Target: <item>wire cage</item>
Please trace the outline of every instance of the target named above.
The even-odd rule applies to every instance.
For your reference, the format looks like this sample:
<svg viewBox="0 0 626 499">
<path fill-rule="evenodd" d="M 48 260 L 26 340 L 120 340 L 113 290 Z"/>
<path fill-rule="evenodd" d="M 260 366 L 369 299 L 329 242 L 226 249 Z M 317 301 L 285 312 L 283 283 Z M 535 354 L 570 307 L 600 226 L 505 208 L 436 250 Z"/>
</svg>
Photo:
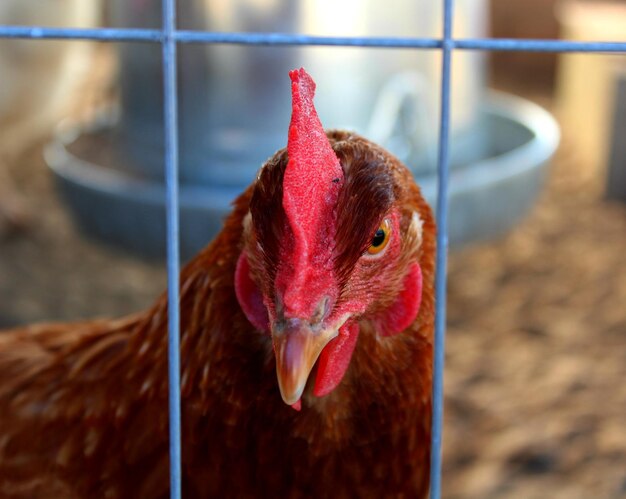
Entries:
<svg viewBox="0 0 626 499">
<path fill-rule="evenodd" d="M 438 227 L 436 265 L 436 312 L 434 354 L 432 439 L 430 497 L 436 499 L 441 498 L 441 453 L 443 410 L 443 385 L 446 303 L 447 235 L 448 202 L 451 66 L 452 53 L 457 50 L 553 52 L 626 53 L 626 42 L 581 42 L 554 40 L 520 39 L 456 39 L 452 37 L 453 0 L 443 0 L 443 33 L 441 38 L 355 37 L 311 36 L 300 34 L 215 32 L 178 30 L 176 22 L 176 0 L 162 0 L 163 25 L 161 29 L 65 28 L 49 28 L 33 26 L 0 26 L 0 38 L 89 40 L 115 42 L 148 42 L 161 45 L 163 66 L 166 210 L 168 297 L 170 303 L 168 349 L 169 371 L 170 471 L 171 498 L 181 498 L 181 429 L 179 341 L 179 293 L 179 187 L 178 183 L 179 153 L 177 88 L 177 44 L 193 43 L 265 46 L 320 46 L 365 47 L 389 49 L 438 50 L 442 53 L 440 119 L 437 168 L 438 186 L 436 208 Z"/>
</svg>

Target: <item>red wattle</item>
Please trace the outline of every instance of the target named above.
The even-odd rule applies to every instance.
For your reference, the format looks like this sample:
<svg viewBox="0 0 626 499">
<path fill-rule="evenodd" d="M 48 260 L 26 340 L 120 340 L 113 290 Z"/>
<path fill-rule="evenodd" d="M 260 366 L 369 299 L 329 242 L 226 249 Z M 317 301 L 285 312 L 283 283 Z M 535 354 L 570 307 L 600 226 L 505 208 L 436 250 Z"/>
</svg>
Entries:
<svg viewBox="0 0 626 499">
<path fill-rule="evenodd" d="M 340 328 L 338 336 L 331 340 L 321 353 L 318 362 L 318 369 L 313 392 L 315 396 L 321 397 L 333 391 L 342 380 L 348 367 L 358 338 L 359 328 L 356 322 L 345 324 Z"/>
</svg>

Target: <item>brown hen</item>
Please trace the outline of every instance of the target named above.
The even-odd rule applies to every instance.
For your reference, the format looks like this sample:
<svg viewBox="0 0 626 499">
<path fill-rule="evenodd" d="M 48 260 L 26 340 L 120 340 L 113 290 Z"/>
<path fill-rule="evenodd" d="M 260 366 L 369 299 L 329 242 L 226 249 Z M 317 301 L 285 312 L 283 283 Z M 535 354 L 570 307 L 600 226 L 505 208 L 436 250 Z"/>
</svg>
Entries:
<svg viewBox="0 0 626 499">
<path fill-rule="evenodd" d="M 304 70 L 292 71 L 293 112 L 287 149 L 277 152 L 262 168 L 256 181 L 236 201 L 220 235 L 181 272 L 182 473 L 184 497 L 395 497 L 418 498 L 427 495 L 430 447 L 434 245 L 435 229 L 432 213 L 407 169 L 389 153 L 356 134 L 336 130 L 324 133 L 312 103 L 315 85 Z M 0 333 L 0 498 L 160 498 L 168 496 L 167 305 L 164 295 L 150 310 L 121 320 L 37 325 Z"/>
</svg>

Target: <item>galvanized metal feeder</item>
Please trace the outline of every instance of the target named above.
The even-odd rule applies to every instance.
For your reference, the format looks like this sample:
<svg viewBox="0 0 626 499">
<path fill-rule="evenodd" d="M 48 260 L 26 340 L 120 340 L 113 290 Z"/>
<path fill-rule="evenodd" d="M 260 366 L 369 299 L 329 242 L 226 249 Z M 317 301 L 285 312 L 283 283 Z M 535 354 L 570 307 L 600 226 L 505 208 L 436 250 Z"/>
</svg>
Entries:
<svg viewBox="0 0 626 499">
<path fill-rule="evenodd" d="M 260 165 L 278 149 L 285 146 L 290 107 L 288 70 L 304 65 L 324 91 L 318 94 L 316 104 L 325 127 L 352 129 L 387 147 L 412 168 L 429 201 L 434 205 L 439 91 L 440 52 L 322 47 L 294 48 L 180 45 L 180 184 L 181 252 L 187 258 L 213 238 L 230 208 L 230 202 L 252 181 Z M 99 121 L 86 125 L 64 125 L 46 151 L 46 158 L 79 225 L 90 234 L 145 255 L 165 255 L 165 201 L 163 177 L 163 126 L 160 47 L 146 44 L 120 45 L 120 113 L 105 112 Z M 530 207 L 538 194 L 547 163 L 559 142 L 558 126 L 548 113 L 527 101 L 486 91 L 484 54 L 469 52 L 454 59 L 452 93 L 452 145 L 450 199 L 450 241 L 454 244 L 490 237 L 510 228 Z M 430 2 L 399 2 L 396 9 L 383 8 L 378 1 L 361 2 L 335 26 L 323 14 L 323 2 L 303 2 L 297 12 L 290 1 L 258 3 L 257 8 L 246 7 L 246 15 L 234 15 L 242 2 L 213 2 L 205 9 L 203 2 L 195 2 L 181 15 L 183 27 L 227 31 L 276 31 L 348 36 L 370 35 L 435 36 L 440 14 Z M 121 24 L 151 28 L 159 24 L 159 2 L 117 2 L 111 8 Z M 468 37 L 482 37 L 485 6 L 482 0 L 459 1 L 459 30 Z M 423 27 L 415 29 L 415 19 L 420 19 Z"/>
</svg>

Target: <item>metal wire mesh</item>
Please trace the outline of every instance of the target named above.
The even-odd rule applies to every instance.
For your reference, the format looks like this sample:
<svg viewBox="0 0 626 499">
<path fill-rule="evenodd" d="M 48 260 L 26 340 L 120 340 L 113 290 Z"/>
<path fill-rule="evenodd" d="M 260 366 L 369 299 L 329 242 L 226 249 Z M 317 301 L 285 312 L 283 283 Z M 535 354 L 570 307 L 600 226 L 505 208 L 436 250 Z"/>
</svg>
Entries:
<svg viewBox="0 0 626 499">
<path fill-rule="evenodd" d="M 440 50 L 442 54 L 440 125 L 438 167 L 436 287 L 435 355 L 434 360 L 431 472 L 431 498 L 439 499 L 441 495 L 441 454 L 443 407 L 443 386 L 446 298 L 449 136 L 451 59 L 454 50 L 556 52 L 613 52 L 626 53 L 626 42 L 580 42 L 556 40 L 508 39 L 456 39 L 452 38 L 453 0 L 444 0 L 443 35 L 442 39 L 387 37 L 335 37 L 274 33 L 230 33 L 176 30 L 176 0 L 162 0 L 163 18 L 163 29 L 53 28 L 30 26 L 0 26 L 0 38 L 51 39 L 76 39 L 120 42 L 152 42 L 161 44 L 163 57 L 165 163 L 169 323 L 168 363 L 169 369 L 170 472 L 171 499 L 181 498 L 181 450 L 179 332 L 179 216 L 178 193 L 178 114 L 176 72 L 178 43 L 195 43 L 282 46 L 341 46 Z"/>
</svg>

